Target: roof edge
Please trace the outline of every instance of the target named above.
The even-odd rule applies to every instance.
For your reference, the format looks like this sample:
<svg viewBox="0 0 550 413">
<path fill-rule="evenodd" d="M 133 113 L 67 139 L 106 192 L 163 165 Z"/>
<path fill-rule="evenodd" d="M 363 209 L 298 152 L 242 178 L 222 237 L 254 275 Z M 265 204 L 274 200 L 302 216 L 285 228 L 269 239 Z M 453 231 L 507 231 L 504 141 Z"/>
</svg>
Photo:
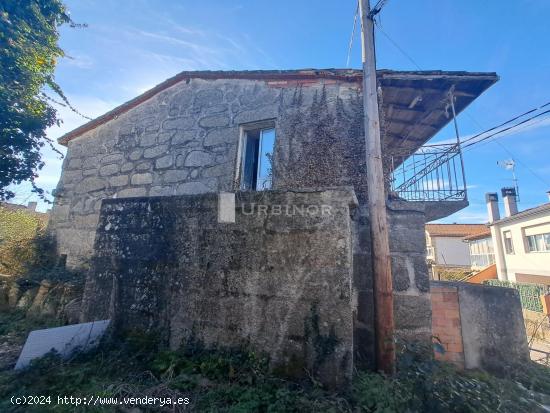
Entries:
<svg viewBox="0 0 550 413">
<path fill-rule="evenodd" d="M 159 93 L 185 80 L 192 79 L 236 79 L 259 80 L 297 80 L 320 79 L 330 79 L 353 83 L 361 82 L 363 75 L 362 70 L 358 69 L 298 69 L 294 70 L 261 70 L 239 71 L 183 71 L 164 81 L 147 91 L 100 116 L 82 125 L 58 138 L 56 142 L 67 147 L 68 142 L 93 129 L 115 118 L 152 98 Z M 430 78 L 457 77 L 469 79 L 477 79 L 484 78 L 497 81 L 500 77 L 494 72 L 437 71 L 397 71 L 385 69 L 379 69 L 376 76 L 386 79 L 396 78 L 421 79 Z"/>
<path fill-rule="evenodd" d="M 488 226 L 492 226 L 496 225 L 503 224 L 510 222 L 542 213 L 550 211 L 550 203 L 546 203 L 535 207 L 533 207 L 517 213 L 508 217 L 505 217 L 493 222 L 489 223 Z"/>
</svg>

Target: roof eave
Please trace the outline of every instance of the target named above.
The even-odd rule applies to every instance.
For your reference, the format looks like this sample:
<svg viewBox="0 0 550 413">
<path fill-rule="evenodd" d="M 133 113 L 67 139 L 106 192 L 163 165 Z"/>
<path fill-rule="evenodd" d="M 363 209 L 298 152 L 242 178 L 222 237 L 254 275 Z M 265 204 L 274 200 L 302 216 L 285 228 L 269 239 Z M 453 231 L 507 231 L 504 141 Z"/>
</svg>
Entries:
<svg viewBox="0 0 550 413">
<path fill-rule="evenodd" d="M 519 212 L 509 217 L 506 217 L 494 222 L 489 223 L 488 226 L 492 226 L 505 223 L 512 222 L 516 220 L 528 217 L 542 213 L 546 212 L 550 212 L 550 202 L 530 209 Z"/>
<path fill-rule="evenodd" d="M 67 147 L 69 141 L 113 119 L 152 98 L 159 93 L 187 79 L 239 79 L 262 80 L 292 80 L 329 79 L 359 84 L 362 80 L 362 71 L 355 69 L 301 69 L 296 70 L 220 71 L 189 71 L 181 72 L 140 95 L 58 138 L 58 143 Z M 416 71 L 410 72 L 381 69 L 377 71 L 379 80 L 399 79 L 406 80 L 416 80 L 421 79 L 428 80 L 443 79 L 480 80 L 487 80 L 491 83 L 477 94 L 478 96 L 498 80 L 497 74 L 493 72 L 436 71 Z"/>
</svg>

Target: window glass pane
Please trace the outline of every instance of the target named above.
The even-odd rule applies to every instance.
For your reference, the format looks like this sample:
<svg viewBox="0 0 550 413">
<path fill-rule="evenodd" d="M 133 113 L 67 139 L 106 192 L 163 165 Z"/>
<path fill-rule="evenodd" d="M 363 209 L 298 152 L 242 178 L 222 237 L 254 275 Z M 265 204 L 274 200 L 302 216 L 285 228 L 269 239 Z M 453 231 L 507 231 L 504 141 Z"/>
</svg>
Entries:
<svg viewBox="0 0 550 413">
<path fill-rule="evenodd" d="M 275 129 L 267 129 L 262 131 L 260 139 L 257 175 L 257 182 L 256 189 L 259 190 L 270 189 L 272 186 L 272 159 L 275 140 Z"/>
<path fill-rule="evenodd" d="M 527 242 L 529 250 L 530 251 L 535 251 L 537 250 L 537 246 L 535 242 L 535 237 L 531 235 L 532 236 L 527 237 Z"/>
<path fill-rule="evenodd" d="M 513 244 L 510 230 L 503 233 L 504 237 L 504 241 L 506 252 L 506 253 L 511 254 L 515 253 L 514 252 Z"/>
<path fill-rule="evenodd" d="M 543 235 L 544 239 L 545 249 L 546 251 L 550 251 L 550 233 L 547 233 Z"/>
<path fill-rule="evenodd" d="M 536 240 L 537 247 L 537 251 L 544 251 L 544 242 L 543 235 L 541 234 L 535 236 Z"/>
<path fill-rule="evenodd" d="M 257 132 L 248 132 L 245 141 L 245 145 L 243 153 L 242 174 L 241 189 L 246 190 L 252 190 L 256 188 L 256 173 L 258 153 L 259 135 Z"/>
</svg>

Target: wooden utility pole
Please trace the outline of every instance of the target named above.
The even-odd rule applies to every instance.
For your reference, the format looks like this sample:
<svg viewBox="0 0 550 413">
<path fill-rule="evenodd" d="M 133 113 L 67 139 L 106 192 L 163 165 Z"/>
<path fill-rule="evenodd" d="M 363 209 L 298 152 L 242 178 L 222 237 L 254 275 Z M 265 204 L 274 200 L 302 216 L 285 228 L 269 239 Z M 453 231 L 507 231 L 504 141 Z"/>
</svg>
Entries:
<svg viewBox="0 0 550 413">
<path fill-rule="evenodd" d="M 393 295 L 391 265 L 386 207 L 386 198 L 381 149 L 375 57 L 374 32 L 374 24 L 371 12 L 369 0 L 359 0 L 362 32 L 363 94 L 365 139 L 366 147 L 367 188 L 371 230 L 373 263 L 376 348 L 376 361 L 377 369 L 391 375 L 395 369 L 394 321 L 393 310 Z"/>
</svg>

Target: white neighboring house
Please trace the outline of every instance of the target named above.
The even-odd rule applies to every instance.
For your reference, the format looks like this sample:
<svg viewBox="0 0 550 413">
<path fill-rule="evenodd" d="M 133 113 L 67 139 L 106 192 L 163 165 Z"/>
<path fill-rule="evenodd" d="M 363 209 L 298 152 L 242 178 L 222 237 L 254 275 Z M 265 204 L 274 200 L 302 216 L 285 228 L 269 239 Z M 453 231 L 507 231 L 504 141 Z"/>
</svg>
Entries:
<svg viewBox="0 0 550 413">
<path fill-rule="evenodd" d="M 470 251 L 468 243 L 464 242 L 464 238 L 488 231 L 486 224 L 426 224 L 427 261 L 432 271 L 432 278 L 439 279 L 439 273 L 446 270 L 455 269 L 469 270 L 471 266 Z"/>
<path fill-rule="evenodd" d="M 505 217 L 501 219 L 498 203 L 498 196 L 495 192 L 486 194 L 486 198 L 489 216 L 489 224 L 493 240 L 498 278 L 504 281 L 550 285 L 550 203 L 546 203 L 539 206 L 518 212 L 515 188 L 503 188 L 502 192 L 505 209 Z"/>
</svg>

